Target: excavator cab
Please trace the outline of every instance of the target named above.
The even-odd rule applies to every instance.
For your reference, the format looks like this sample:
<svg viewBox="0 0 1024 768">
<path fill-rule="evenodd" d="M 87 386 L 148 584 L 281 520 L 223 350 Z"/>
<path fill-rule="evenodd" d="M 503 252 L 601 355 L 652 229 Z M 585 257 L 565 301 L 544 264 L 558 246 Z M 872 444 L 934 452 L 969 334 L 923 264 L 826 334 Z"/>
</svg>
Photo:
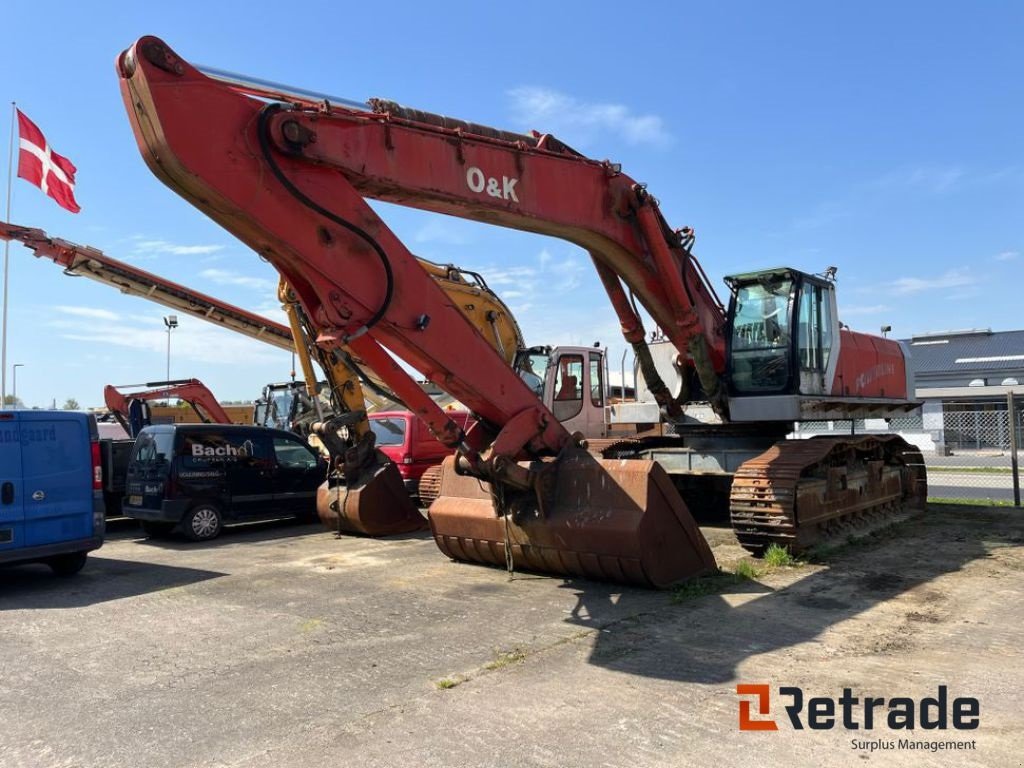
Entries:
<svg viewBox="0 0 1024 768">
<path fill-rule="evenodd" d="M 833 282 L 829 279 L 788 268 L 776 269 L 726 277 L 731 293 L 728 317 L 727 376 L 730 395 L 736 398 L 785 395 L 824 395 L 834 372 L 837 355 L 833 354 L 839 331 Z"/>
<path fill-rule="evenodd" d="M 607 432 L 604 410 L 606 401 L 604 351 L 597 347 L 561 347 L 538 346 L 518 351 L 515 367 L 520 377 L 537 395 L 567 431 L 580 433 L 589 438 L 605 437 Z"/>
<path fill-rule="evenodd" d="M 293 431 L 295 426 L 313 407 L 306 394 L 304 382 L 299 381 L 269 384 L 264 387 L 261 399 L 257 402 L 254 412 L 254 423 L 261 426 Z"/>
</svg>

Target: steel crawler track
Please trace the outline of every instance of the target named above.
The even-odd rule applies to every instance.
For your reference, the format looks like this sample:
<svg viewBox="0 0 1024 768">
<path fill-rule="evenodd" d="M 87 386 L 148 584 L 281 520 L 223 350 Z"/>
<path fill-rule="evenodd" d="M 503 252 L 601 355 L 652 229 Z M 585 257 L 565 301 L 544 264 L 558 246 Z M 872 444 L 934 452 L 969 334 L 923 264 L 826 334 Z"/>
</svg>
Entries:
<svg viewBox="0 0 1024 768">
<path fill-rule="evenodd" d="M 903 513 L 924 510 L 926 498 L 926 471 L 920 450 L 894 434 L 870 436 L 781 441 L 756 458 L 745 462 L 734 475 L 730 497 L 730 513 L 733 529 L 744 548 L 759 555 L 773 542 L 795 553 L 826 542 L 845 538 L 885 524 Z"/>
</svg>

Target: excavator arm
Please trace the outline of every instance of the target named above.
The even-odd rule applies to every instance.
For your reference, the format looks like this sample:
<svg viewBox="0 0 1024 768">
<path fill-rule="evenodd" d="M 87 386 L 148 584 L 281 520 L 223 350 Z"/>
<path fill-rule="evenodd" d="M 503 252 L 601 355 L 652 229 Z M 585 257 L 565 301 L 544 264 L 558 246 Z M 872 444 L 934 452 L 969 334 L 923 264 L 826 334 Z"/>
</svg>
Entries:
<svg viewBox="0 0 1024 768">
<path fill-rule="evenodd" d="M 127 295 L 138 296 L 183 313 L 256 339 L 290 352 L 295 348 L 288 327 L 268 319 L 114 258 L 95 248 L 48 236 L 43 230 L 0 221 L 0 239 L 18 241 L 33 252 L 36 257 L 48 259 L 61 268 L 67 276 L 86 277 L 114 288 Z"/>
<path fill-rule="evenodd" d="M 377 102 L 378 112 L 326 105 L 263 103 L 237 87 L 206 77 L 154 38 L 143 38 L 120 58 L 123 93 L 144 157 L 158 176 L 262 254 L 281 271 L 321 332 L 318 341 L 349 345 L 382 375 L 447 445 L 464 443 L 456 428 L 398 373 L 385 348 L 446 388 L 485 420 L 503 452 L 521 457 L 560 451 L 569 438 L 495 353 L 483 347 L 478 330 L 465 323 L 403 245 L 365 201 L 373 198 L 555 236 L 577 243 L 589 250 L 630 343 L 643 346 L 643 327 L 626 294 L 628 288 L 681 350 L 700 344 L 709 363 L 707 390 L 716 391 L 714 375 L 724 369 L 723 312 L 677 234 L 668 228 L 652 196 L 613 165 L 586 159 L 550 137 L 537 138 L 484 130 Z M 462 446 L 471 457 L 490 441 L 471 438 Z M 178 98 L 187 83 L 189 98 Z"/>
<path fill-rule="evenodd" d="M 442 494 L 429 511 L 435 542 L 451 556 L 655 585 L 665 585 L 714 566 L 710 551 L 660 465 L 595 459 L 564 428 L 367 203 L 373 198 L 560 237 L 589 250 L 630 342 L 643 351 L 643 329 L 626 289 L 647 309 L 681 350 L 700 345 L 711 381 L 723 367 L 723 313 L 678 236 L 667 227 L 650 195 L 613 165 L 587 160 L 550 137 L 532 139 L 403 112 L 334 106 L 287 94 L 288 104 L 265 101 L 265 95 L 243 84 L 207 77 L 156 38 L 145 37 L 120 56 L 118 64 L 124 101 L 143 157 L 156 176 L 268 260 L 291 287 L 316 334 L 316 345 L 329 349 L 347 346 L 372 368 L 445 445 L 458 448 L 458 462 L 442 479 Z M 400 359 L 467 405 L 479 421 L 467 432 L 448 418 L 399 364 Z M 666 390 L 651 386 L 669 410 L 674 403 Z"/>
<path fill-rule="evenodd" d="M 124 393 L 125 388 L 108 385 L 104 388 L 104 400 L 108 409 L 125 429 L 131 434 L 129 414 L 130 401 L 144 402 L 174 398 L 188 403 L 204 423 L 232 424 L 231 419 L 210 390 L 199 379 L 188 379 L 159 382 L 151 382 L 141 385 L 150 389 Z"/>
</svg>

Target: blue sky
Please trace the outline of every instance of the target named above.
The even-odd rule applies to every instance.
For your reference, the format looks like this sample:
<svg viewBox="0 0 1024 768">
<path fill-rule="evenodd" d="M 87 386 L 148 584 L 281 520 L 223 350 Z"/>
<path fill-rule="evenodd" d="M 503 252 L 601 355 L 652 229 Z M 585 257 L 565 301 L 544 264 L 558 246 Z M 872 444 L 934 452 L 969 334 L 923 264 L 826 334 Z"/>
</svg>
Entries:
<svg viewBox="0 0 1024 768">
<path fill-rule="evenodd" d="M 157 34 L 191 61 L 361 100 L 374 96 L 507 129 L 551 132 L 590 156 L 612 159 L 659 198 L 670 224 L 697 228 L 696 254 L 721 294 L 725 274 L 785 264 L 816 272 L 837 265 L 841 320 L 868 332 L 890 323 L 897 336 L 954 328 L 1022 329 L 1024 162 L 1024 5 L 1017 3 L 648 3 L 633 5 L 590 3 L 445 4 L 393 2 L 386 5 L 308 2 L 289 7 L 270 2 L 149 4 L 14 2 L 4 10 L 6 28 L 36 32 L 6 36 L 0 51 L 0 98 L 14 101 L 77 166 L 80 215 L 67 214 L 25 181 L 14 179 L 12 220 L 101 250 L 268 316 L 275 312 L 273 269 L 157 181 L 140 160 L 121 102 L 113 63 L 118 53 L 143 34 Z M 75 398 L 83 405 L 100 405 L 103 385 L 162 379 L 167 361 L 162 308 L 62 272 L 12 244 L 8 366 L 19 362 L 18 393 L 30 406 Z M 530 343 L 606 343 L 617 361 L 622 347 L 613 313 L 584 252 L 564 242 L 388 206 L 384 217 L 415 253 L 481 271 L 515 310 Z M 288 378 L 290 355 L 185 317 L 172 339 L 171 376 L 201 378 L 223 399 L 254 398 L 264 382 Z"/>
</svg>

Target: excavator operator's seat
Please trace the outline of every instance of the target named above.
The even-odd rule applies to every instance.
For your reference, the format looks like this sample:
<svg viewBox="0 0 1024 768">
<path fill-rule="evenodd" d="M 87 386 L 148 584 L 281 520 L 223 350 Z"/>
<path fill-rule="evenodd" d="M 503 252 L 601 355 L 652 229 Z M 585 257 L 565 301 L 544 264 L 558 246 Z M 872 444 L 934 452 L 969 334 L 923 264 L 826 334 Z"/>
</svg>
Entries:
<svg viewBox="0 0 1024 768">
<path fill-rule="evenodd" d="M 571 375 L 566 375 L 563 380 L 558 392 L 556 393 L 555 400 L 561 401 L 568 400 L 574 400 L 579 399 L 578 384 L 578 377 Z"/>
</svg>

